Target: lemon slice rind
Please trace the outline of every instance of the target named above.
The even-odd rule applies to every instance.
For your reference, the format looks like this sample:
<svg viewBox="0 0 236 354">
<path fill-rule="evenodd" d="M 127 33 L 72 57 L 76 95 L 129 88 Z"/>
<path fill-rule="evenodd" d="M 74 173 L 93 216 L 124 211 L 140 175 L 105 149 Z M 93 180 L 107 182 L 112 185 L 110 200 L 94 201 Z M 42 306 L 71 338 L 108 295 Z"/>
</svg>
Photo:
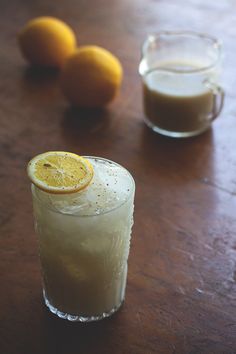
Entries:
<svg viewBox="0 0 236 354">
<path fill-rule="evenodd" d="M 65 194 L 74 193 L 82 190 L 90 184 L 94 173 L 92 164 L 86 159 L 76 154 L 62 151 L 50 151 L 36 156 L 28 163 L 27 170 L 28 176 L 33 184 L 43 191 L 56 194 Z"/>
</svg>

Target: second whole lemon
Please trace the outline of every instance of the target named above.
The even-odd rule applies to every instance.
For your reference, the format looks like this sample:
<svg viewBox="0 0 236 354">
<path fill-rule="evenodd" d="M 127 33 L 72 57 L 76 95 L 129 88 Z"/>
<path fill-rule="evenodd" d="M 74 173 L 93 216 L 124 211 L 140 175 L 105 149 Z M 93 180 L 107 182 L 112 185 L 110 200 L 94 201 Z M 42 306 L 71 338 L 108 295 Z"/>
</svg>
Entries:
<svg viewBox="0 0 236 354">
<path fill-rule="evenodd" d="M 106 105 L 114 99 L 118 92 L 121 84 L 123 71 L 119 59 L 106 49 L 92 45 L 87 46 L 83 46 L 77 49 L 67 60 L 62 70 L 61 79 L 61 84 L 62 90 L 68 101 L 74 105 L 82 107 L 102 107 Z"/>
<path fill-rule="evenodd" d="M 76 38 L 72 29 L 65 23 L 57 18 L 45 16 L 36 18 L 28 22 L 20 32 L 18 38 L 20 49 L 24 58 L 30 63 L 38 66 L 61 67 L 64 63 L 67 57 L 73 53 L 76 47 Z"/>
</svg>

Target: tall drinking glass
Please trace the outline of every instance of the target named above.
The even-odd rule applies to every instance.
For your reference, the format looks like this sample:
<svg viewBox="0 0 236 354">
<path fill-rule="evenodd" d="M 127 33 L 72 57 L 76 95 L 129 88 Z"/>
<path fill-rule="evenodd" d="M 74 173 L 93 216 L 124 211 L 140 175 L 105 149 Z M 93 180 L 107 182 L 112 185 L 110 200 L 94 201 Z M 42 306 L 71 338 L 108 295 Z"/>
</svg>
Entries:
<svg viewBox="0 0 236 354">
<path fill-rule="evenodd" d="M 92 163 L 94 170 L 93 182 L 84 190 L 76 193 L 64 195 L 58 195 L 45 192 L 32 185 L 33 202 L 36 232 L 38 236 L 43 283 L 43 291 L 45 302 L 50 311 L 63 318 L 73 321 L 85 322 L 99 320 L 111 315 L 119 308 L 124 300 L 127 274 L 127 262 L 129 253 L 134 203 L 135 184 L 131 175 L 126 169 L 114 162 L 102 158 L 92 157 L 85 157 Z"/>
</svg>

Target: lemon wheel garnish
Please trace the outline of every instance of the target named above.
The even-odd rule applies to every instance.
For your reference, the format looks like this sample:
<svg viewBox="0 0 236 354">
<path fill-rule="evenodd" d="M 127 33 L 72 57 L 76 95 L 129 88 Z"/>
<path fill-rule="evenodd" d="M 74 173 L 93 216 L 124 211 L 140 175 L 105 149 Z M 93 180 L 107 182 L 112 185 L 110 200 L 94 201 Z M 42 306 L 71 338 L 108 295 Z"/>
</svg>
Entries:
<svg viewBox="0 0 236 354">
<path fill-rule="evenodd" d="M 33 184 L 35 184 L 40 189 L 50 193 L 63 194 L 73 193 L 81 190 L 88 186 L 93 177 L 93 167 L 88 160 L 76 154 L 62 151 L 51 151 L 36 156 L 28 163 L 27 172 L 29 177 Z"/>
</svg>

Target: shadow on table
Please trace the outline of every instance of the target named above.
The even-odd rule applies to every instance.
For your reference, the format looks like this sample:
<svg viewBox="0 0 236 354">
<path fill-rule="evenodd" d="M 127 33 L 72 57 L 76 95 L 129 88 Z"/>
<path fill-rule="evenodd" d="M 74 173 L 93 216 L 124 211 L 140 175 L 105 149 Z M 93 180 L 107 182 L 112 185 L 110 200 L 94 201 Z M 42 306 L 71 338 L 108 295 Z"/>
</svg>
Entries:
<svg viewBox="0 0 236 354">
<path fill-rule="evenodd" d="M 78 138 L 80 143 L 91 141 L 93 143 L 96 135 L 106 135 L 110 128 L 110 113 L 108 109 L 102 108 L 79 108 L 72 106 L 65 110 L 61 124 L 63 137 L 71 142 L 78 142 Z M 89 140 L 92 138 L 94 140 Z"/>
<path fill-rule="evenodd" d="M 23 71 L 21 84 L 24 93 L 32 98 L 33 95 L 47 101 L 51 101 L 55 94 L 59 95 L 58 94 L 60 90 L 58 85 L 59 77 L 59 71 L 54 68 L 43 68 L 37 67 L 29 66 Z"/>
<path fill-rule="evenodd" d="M 118 312 L 111 317 L 102 321 L 86 323 L 72 322 L 60 319 L 52 315 L 45 309 L 44 327 L 45 333 L 44 335 L 43 352 L 48 353 L 68 353 L 72 354 L 76 353 L 93 353 L 102 352 L 106 353 L 106 346 L 109 346 L 109 341 L 115 333 L 114 326 L 119 326 L 120 321 L 118 317 L 122 318 L 122 313 Z"/>
<path fill-rule="evenodd" d="M 156 155 L 157 150 L 162 151 L 165 149 L 165 153 L 169 154 L 173 154 L 174 151 L 177 154 L 182 154 L 182 152 L 191 147 L 196 146 L 201 146 L 212 145 L 214 140 L 213 132 L 212 128 L 203 133 L 199 135 L 194 137 L 184 138 L 175 138 L 164 136 L 153 131 L 145 125 L 143 125 L 143 129 L 142 133 L 141 142 L 142 150 L 146 153 L 153 155 Z"/>
<path fill-rule="evenodd" d="M 205 169 L 210 169 L 209 173 L 213 174 L 214 160 L 213 148 L 214 142 L 214 135 L 212 129 L 210 129 L 204 133 L 198 136 L 189 138 L 172 138 L 163 136 L 154 132 L 144 125 L 143 128 L 140 139 L 140 146 L 139 151 L 140 157 L 143 161 L 147 160 L 151 163 L 155 162 L 156 163 L 169 171 L 176 171 L 189 168 L 196 169 L 198 173 L 206 173 Z"/>
<path fill-rule="evenodd" d="M 25 80 L 32 83 L 38 84 L 47 83 L 52 81 L 56 79 L 58 79 L 59 71 L 58 69 L 54 68 L 46 68 L 38 67 L 28 66 L 25 70 L 23 75 Z"/>
</svg>

